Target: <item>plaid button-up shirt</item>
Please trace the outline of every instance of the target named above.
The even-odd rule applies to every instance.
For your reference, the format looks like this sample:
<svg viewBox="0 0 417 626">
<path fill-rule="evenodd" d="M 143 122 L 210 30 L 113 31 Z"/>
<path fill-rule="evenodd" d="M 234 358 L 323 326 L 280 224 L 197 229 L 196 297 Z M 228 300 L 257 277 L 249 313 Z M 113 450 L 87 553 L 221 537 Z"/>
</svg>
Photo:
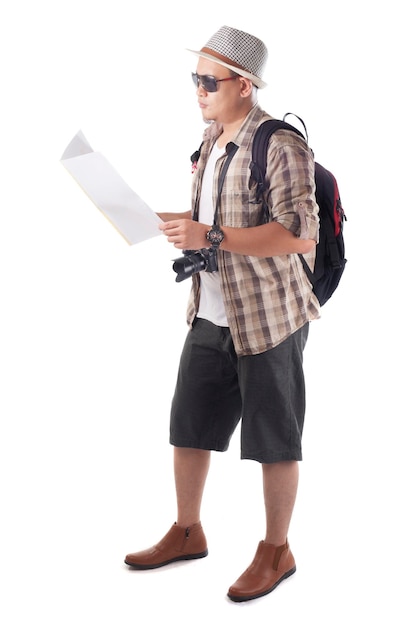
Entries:
<svg viewBox="0 0 417 626">
<path fill-rule="evenodd" d="M 275 347 L 307 322 L 319 317 L 320 307 L 297 254 L 261 258 L 228 252 L 220 249 L 218 253 L 218 263 L 223 297 L 228 321 L 236 352 L 240 356 L 260 353 Z M 315 200 L 314 165 L 313 155 L 304 140 L 292 132 L 279 130 L 272 135 L 268 150 L 267 169 L 268 190 L 266 198 L 271 218 L 301 238 L 318 240 L 318 207 Z M 232 142 L 239 146 L 229 166 L 222 190 L 217 223 L 221 225 L 240 228 L 253 227 L 263 223 L 262 201 L 256 201 L 255 184 L 250 181 L 251 146 L 255 131 L 262 121 L 271 118 L 255 104 Z M 221 132 L 221 127 L 213 122 L 206 130 L 199 160 L 193 176 L 192 189 L 192 216 L 197 219 L 203 172 L 212 147 Z M 192 288 L 187 313 L 187 321 L 191 326 L 197 312 L 200 292 L 199 285 L 199 275 L 195 273 L 192 277 Z M 213 187 L 213 206 L 216 206 L 219 173 L 226 156 L 226 152 L 216 163 Z M 315 251 L 306 257 L 311 267 L 314 262 Z"/>
</svg>

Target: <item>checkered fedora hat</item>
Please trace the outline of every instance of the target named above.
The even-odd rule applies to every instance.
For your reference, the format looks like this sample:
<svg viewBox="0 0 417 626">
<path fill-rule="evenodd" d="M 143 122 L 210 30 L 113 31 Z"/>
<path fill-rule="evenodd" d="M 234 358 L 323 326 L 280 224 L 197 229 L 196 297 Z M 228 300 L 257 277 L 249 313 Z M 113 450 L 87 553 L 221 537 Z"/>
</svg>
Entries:
<svg viewBox="0 0 417 626">
<path fill-rule="evenodd" d="M 264 43 L 259 39 L 245 32 L 226 26 L 222 26 L 209 40 L 206 44 L 200 51 L 190 50 L 188 51 L 204 58 L 214 61 L 251 80 L 257 87 L 262 88 L 267 85 L 262 79 L 262 74 L 268 56 L 268 52 Z"/>
</svg>

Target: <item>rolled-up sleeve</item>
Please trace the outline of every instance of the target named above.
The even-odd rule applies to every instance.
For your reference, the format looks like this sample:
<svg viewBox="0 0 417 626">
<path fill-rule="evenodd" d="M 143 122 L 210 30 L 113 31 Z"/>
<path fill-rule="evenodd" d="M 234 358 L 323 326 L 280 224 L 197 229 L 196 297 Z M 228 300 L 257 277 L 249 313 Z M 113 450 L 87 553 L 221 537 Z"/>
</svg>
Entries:
<svg viewBox="0 0 417 626">
<path fill-rule="evenodd" d="M 268 191 L 267 200 L 271 219 L 278 222 L 301 239 L 310 239 L 318 241 L 319 233 L 319 226 L 318 207 L 315 194 L 314 159 L 311 151 L 304 141 L 292 133 L 280 132 L 272 136 L 268 151 L 267 167 Z"/>
</svg>

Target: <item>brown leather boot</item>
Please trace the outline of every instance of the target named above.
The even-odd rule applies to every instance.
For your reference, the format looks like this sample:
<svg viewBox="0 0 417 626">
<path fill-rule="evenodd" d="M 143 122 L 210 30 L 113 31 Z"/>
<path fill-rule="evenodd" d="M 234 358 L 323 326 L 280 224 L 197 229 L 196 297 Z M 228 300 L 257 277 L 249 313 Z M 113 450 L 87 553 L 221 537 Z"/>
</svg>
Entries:
<svg viewBox="0 0 417 626">
<path fill-rule="evenodd" d="M 254 599 L 266 595 L 272 591 L 285 579 L 292 575 L 296 570 L 295 560 L 289 548 L 288 541 L 283 545 L 278 547 L 274 545 L 261 541 L 258 546 L 255 556 L 251 564 L 234 584 L 230 588 L 228 592 L 228 597 L 235 602 L 240 602 Z"/>
<path fill-rule="evenodd" d="M 152 569 L 160 567 L 176 561 L 195 559 L 204 557 L 208 554 L 206 538 L 200 522 L 186 528 L 182 528 L 175 523 L 159 543 L 146 550 L 126 555 L 125 563 L 130 566 L 137 569 Z"/>
</svg>

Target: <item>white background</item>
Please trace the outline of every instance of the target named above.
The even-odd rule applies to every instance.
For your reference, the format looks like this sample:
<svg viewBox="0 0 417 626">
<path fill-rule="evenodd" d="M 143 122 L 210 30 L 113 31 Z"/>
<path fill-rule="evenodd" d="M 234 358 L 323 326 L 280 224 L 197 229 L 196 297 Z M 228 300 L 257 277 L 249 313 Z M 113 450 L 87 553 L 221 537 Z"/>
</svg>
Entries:
<svg viewBox="0 0 417 626">
<path fill-rule="evenodd" d="M 246 0 L 142 3 L 125 0 L 5 1 L 0 10 L 1 91 L 0 190 L 1 526 L 0 531 L 1 623 L 10 626 L 28 624 L 89 626 L 170 622 L 174 624 L 257 623 L 344 625 L 415 624 L 415 416 L 415 256 L 416 166 L 415 33 L 411 2 L 399 1 L 253 3 Z M 265 40 L 270 53 L 260 104 L 276 117 L 293 110 L 304 118 L 317 160 L 336 173 L 348 221 L 345 228 L 348 264 L 341 286 L 312 327 L 306 353 L 308 400 L 300 488 L 289 539 L 297 561 L 298 573 L 266 598 L 236 606 L 226 600 L 227 589 L 249 563 L 264 532 L 260 465 L 239 459 L 239 433 L 226 454 L 214 454 L 203 507 L 203 522 L 209 542 L 209 558 L 150 572 L 131 572 L 123 565 L 124 554 L 156 543 L 175 519 L 171 448 L 168 443 L 168 415 L 184 333 L 189 283 L 176 284 L 170 261 L 179 254 L 161 236 L 130 248 L 68 175 L 58 159 L 78 129 L 155 211 L 189 208 L 190 155 L 199 145 L 203 128 L 190 75 L 197 61 L 185 48 L 200 48 L 223 23 L 249 31 Z"/>
</svg>

